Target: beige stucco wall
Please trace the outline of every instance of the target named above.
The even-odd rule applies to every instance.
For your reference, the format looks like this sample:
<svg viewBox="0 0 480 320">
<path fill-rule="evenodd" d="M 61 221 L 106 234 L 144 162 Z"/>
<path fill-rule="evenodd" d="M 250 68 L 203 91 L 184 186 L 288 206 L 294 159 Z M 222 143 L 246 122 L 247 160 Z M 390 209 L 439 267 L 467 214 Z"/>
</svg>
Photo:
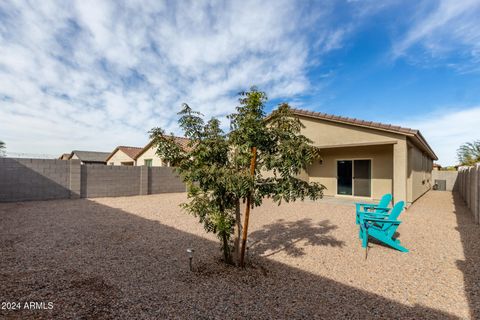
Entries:
<svg viewBox="0 0 480 320">
<path fill-rule="evenodd" d="M 430 189 L 432 185 L 432 178 L 433 160 L 420 150 L 413 144 L 408 144 L 408 167 L 407 174 L 408 172 L 407 189 L 407 198 L 409 202 L 413 202 Z"/>
<path fill-rule="evenodd" d="M 322 184 L 327 188 L 324 192 L 325 195 L 334 196 L 337 194 L 337 160 L 367 159 L 371 159 L 371 192 L 372 190 L 371 198 L 376 199 L 380 199 L 383 194 L 392 192 L 393 170 L 393 145 L 376 145 L 374 146 L 348 147 L 344 148 L 327 148 L 321 149 L 321 154 L 323 162 L 317 161 L 307 168 L 307 172 L 310 182 L 318 182 Z"/>
<path fill-rule="evenodd" d="M 404 135 L 356 126 L 309 118 L 301 115 L 299 118 L 305 126 L 302 133 L 313 141 L 314 145 L 323 149 L 322 155 L 333 157 L 372 158 L 372 198 L 377 199 L 387 192 L 393 192 L 394 201 L 407 200 L 407 165 L 408 161 L 407 142 Z M 328 158 L 323 160 L 330 162 L 330 166 L 323 169 L 313 166 L 309 173 L 312 181 L 323 181 L 327 188 L 326 195 L 336 195 L 336 161 Z M 336 152 L 332 150 L 339 148 Z M 323 173 L 327 176 L 322 177 Z"/>
<path fill-rule="evenodd" d="M 113 156 L 108 159 L 107 164 L 108 165 L 113 165 L 111 164 L 118 166 L 122 165 L 122 162 L 132 162 L 132 166 L 134 161 L 132 158 L 131 158 L 125 153 L 119 149 L 113 155 Z"/>
<path fill-rule="evenodd" d="M 390 144 L 400 140 L 404 139 L 404 136 L 392 133 L 349 125 L 329 122 L 328 121 L 312 119 L 304 117 L 299 117 L 301 121 L 305 126 L 301 133 L 303 134 L 312 140 L 314 145 L 321 147 L 339 146 L 364 144 L 368 145 L 385 143 Z"/>
<path fill-rule="evenodd" d="M 148 159 L 152 159 L 152 166 L 167 166 L 167 164 L 163 162 L 161 158 L 157 155 L 156 154 L 156 147 L 152 146 L 142 154 L 136 159 L 136 165 L 138 166 L 142 166 L 144 165 L 144 161 Z"/>
</svg>

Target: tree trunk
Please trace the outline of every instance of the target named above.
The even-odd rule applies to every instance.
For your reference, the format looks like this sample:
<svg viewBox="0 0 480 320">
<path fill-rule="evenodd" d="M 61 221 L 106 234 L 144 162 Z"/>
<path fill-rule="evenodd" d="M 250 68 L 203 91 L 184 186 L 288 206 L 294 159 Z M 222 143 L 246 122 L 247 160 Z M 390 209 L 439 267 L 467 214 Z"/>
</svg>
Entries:
<svg viewBox="0 0 480 320">
<path fill-rule="evenodd" d="M 232 264 L 231 254 L 227 237 L 226 233 L 222 234 L 223 250 L 224 259 L 225 263 L 230 264 Z"/>
<path fill-rule="evenodd" d="M 242 244 L 240 258 L 240 265 L 243 269 L 244 265 L 244 260 L 245 256 L 246 244 L 248 233 L 248 228 L 250 211 L 251 203 L 251 191 L 247 197 L 245 215 L 244 223 L 242 233 Z M 250 168 L 250 175 L 254 178 L 256 164 L 256 160 L 257 152 L 256 147 L 252 147 L 251 151 L 252 153 Z"/>
<path fill-rule="evenodd" d="M 234 256 L 235 262 L 238 266 L 239 265 L 240 259 L 240 252 L 241 252 L 240 248 L 242 233 L 241 211 L 240 210 L 240 199 L 236 200 L 235 217 L 234 246 Z"/>
</svg>

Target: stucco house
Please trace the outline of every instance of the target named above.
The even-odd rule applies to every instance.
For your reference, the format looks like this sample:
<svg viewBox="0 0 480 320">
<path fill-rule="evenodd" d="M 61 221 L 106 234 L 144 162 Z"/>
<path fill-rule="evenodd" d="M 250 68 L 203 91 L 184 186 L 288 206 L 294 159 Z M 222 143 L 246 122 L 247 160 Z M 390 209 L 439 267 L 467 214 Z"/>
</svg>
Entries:
<svg viewBox="0 0 480 320">
<path fill-rule="evenodd" d="M 73 150 L 67 160 L 78 159 L 81 161 L 81 164 L 105 164 L 106 162 L 105 160 L 110 153 L 106 152 L 89 151 Z"/>
<path fill-rule="evenodd" d="M 157 148 L 154 144 L 154 141 L 152 140 L 139 152 L 135 158 L 135 162 L 137 166 L 169 166 L 168 162 L 162 160 L 156 153 Z M 175 141 L 183 148 L 188 148 L 187 145 L 190 139 L 182 137 L 174 137 Z"/>
<path fill-rule="evenodd" d="M 106 161 L 108 165 L 114 165 L 118 166 L 122 165 L 127 166 L 135 166 L 135 156 L 143 149 L 139 147 L 123 146 L 118 146 L 107 156 Z"/>
<path fill-rule="evenodd" d="M 434 152 L 420 132 L 413 129 L 373 122 L 296 109 L 293 109 L 294 116 L 298 117 L 305 127 L 301 132 L 313 141 L 314 145 L 320 148 L 321 158 L 308 167 L 302 176 L 305 180 L 318 182 L 326 186 L 325 195 L 339 197 L 360 197 L 377 200 L 385 193 L 392 193 L 395 201 L 404 200 L 408 204 L 412 203 L 431 188 L 432 184 L 431 172 L 434 160 L 438 159 Z"/>
</svg>

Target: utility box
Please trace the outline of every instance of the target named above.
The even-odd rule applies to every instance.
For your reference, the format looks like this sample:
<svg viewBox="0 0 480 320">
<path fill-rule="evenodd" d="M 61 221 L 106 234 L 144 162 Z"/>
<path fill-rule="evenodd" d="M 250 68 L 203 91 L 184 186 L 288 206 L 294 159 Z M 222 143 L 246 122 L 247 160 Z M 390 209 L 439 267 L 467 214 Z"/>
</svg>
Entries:
<svg viewBox="0 0 480 320">
<path fill-rule="evenodd" d="M 442 191 L 446 191 L 446 180 L 437 180 L 436 178 L 434 186 L 434 190 Z"/>
</svg>

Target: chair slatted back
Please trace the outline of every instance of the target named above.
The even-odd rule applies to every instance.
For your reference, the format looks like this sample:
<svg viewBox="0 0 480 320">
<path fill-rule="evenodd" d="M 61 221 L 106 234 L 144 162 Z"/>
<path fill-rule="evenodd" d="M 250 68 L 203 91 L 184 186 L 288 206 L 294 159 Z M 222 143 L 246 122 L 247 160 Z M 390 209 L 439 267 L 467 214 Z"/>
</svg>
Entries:
<svg viewBox="0 0 480 320">
<path fill-rule="evenodd" d="M 387 220 L 393 221 L 398 220 L 398 218 L 402 212 L 404 208 L 405 203 L 404 201 L 400 201 L 396 203 L 390 212 L 390 213 Z M 392 225 L 387 224 L 383 224 L 382 230 L 386 230 L 387 228 L 391 226 Z M 391 233 L 392 236 L 396 229 L 396 227 L 394 228 L 390 228 L 389 233 Z"/>
<path fill-rule="evenodd" d="M 378 207 L 385 208 L 386 208 L 390 205 L 392 198 L 392 196 L 389 192 L 388 194 L 384 194 L 381 199 L 379 203 L 378 202 Z"/>
</svg>

